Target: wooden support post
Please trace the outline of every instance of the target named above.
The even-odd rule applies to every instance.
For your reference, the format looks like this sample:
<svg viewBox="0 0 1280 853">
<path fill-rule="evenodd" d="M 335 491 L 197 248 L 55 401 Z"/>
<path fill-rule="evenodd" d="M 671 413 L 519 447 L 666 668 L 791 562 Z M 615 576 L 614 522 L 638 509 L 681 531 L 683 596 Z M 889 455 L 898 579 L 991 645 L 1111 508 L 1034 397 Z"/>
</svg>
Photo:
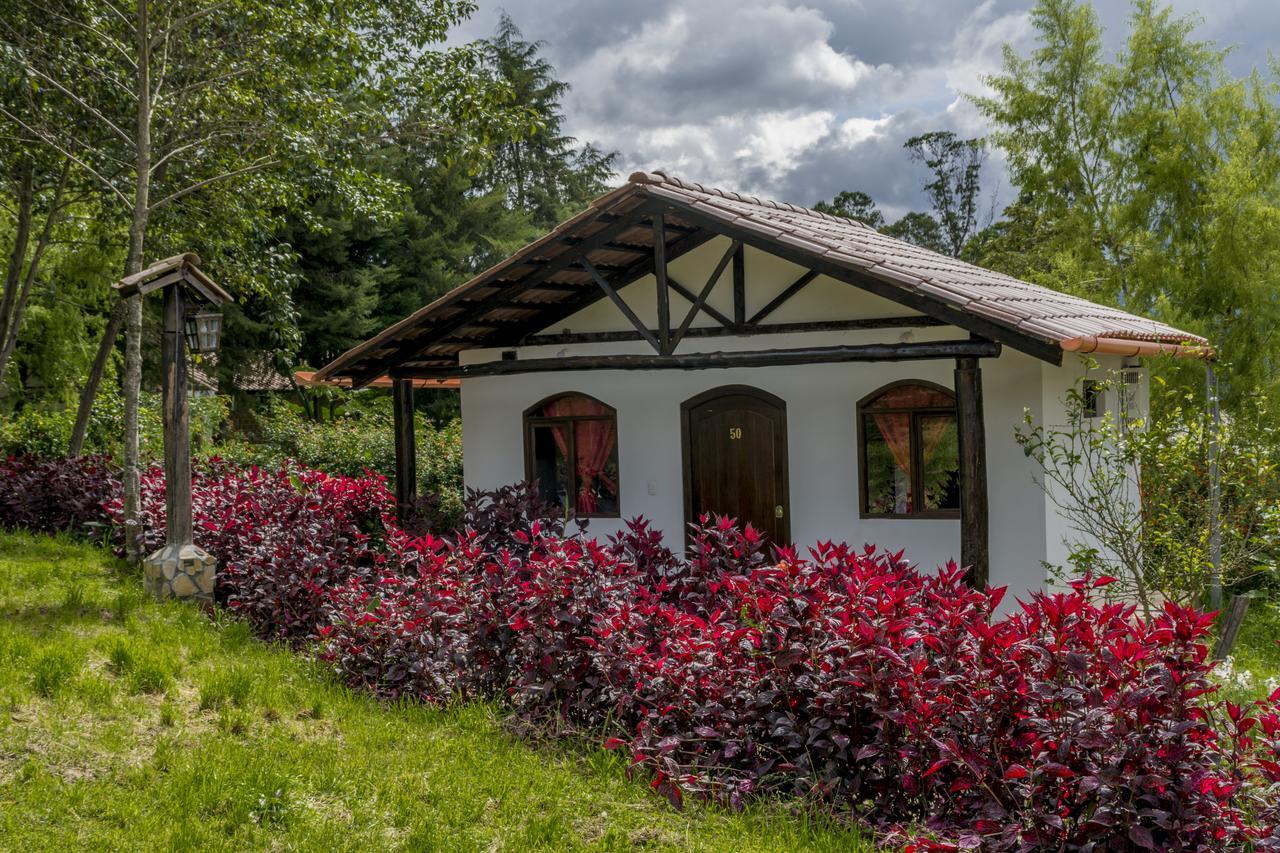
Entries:
<svg viewBox="0 0 1280 853">
<path fill-rule="evenodd" d="M 395 490 L 398 519 L 403 523 L 407 521 L 416 498 L 416 444 L 414 418 L 414 398 L 413 381 L 409 379 L 395 379 L 393 383 L 393 416 L 395 436 L 395 463 L 396 469 Z"/>
<path fill-rule="evenodd" d="M 657 310 L 659 350 L 662 355 L 671 353 L 670 328 L 670 308 L 667 275 L 666 243 L 664 218 L 660 213 L 653 217 L 654 265 L 657 294 Z"/>
<path fill-rule="evenodd" d="M 986 456 L 980 361 L 975 357 L 956 358 L 955 381 L 960 468 L 959 472 L 961 519 L 961 563 L 967 569 L 969 581 L 975 588 L 986 589 L 989 581 L 989 531 Z"/>
<path fill-rule="evenodd" d="M 733 258 L 733 288 L 734 322 L 736 326 L 740 327 L 746 324 L 745 268 L 745 258 L 743 245 L 739 244 Z"/>
<path fill-rule="evenodd" d="M 169 546 L 181 547 L 192 543 L 192 515 L 191 466 L 187 393 L 187 373 L 184 342 L 185 299 L 182 285 L 170 285 L 164 290 L 162 351 L 164 448 L 166 477 L 166 541 Z"/>
</svg>

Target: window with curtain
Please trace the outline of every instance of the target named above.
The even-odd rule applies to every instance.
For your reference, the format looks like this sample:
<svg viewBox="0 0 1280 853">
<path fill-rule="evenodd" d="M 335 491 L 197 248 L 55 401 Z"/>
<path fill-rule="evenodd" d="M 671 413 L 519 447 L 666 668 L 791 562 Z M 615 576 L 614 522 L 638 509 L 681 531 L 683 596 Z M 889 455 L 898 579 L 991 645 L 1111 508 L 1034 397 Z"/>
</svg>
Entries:
<svg viewBox="0 0 1280 853">
<path fill-rule="evenodd" d="M 525 416 L 527 478 L 536 485 L 542 497 L 563 509 L 566 516 L 585 517 L 620 517 L 618 473 L 616 413 L 614 409 L 586 395 L 569 393 L 544 401 L 528 411 Z"/>
<path fill-rule="evenodd" d="M 953 518 L 959 516 L 959 453 L 955 401 L 952 391 L 929 383 L 909 381 L 891 384 L 864 399 L 858 406 L 860 451 L 861 512 L 864 517 L 914 517 Z"/>
</svg>

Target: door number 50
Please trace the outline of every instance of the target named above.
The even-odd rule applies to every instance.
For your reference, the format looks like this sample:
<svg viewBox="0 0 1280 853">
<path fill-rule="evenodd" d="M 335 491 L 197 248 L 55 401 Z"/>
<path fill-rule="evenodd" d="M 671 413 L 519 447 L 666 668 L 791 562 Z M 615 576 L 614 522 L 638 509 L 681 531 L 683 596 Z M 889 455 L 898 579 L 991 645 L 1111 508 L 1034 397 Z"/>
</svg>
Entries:
<svg viewBox="0 0 1280 853">
<path fill-rule="evenodd" d="M 743 435 L 743 431 L 741 427 L 729 427 L 729 436 L 730 440 L 740 440 Z"/>
</svg>

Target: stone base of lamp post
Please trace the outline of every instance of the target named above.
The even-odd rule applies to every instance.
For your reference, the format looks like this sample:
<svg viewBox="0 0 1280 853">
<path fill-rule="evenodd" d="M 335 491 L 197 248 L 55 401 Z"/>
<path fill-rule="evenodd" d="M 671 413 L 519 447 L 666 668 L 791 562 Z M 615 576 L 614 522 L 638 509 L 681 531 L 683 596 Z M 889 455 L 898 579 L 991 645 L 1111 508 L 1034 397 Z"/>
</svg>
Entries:
<svg viewBox="0 0 1280 853">
<path fill-rule="evenodd" d="M 146 558 L 143 563 L 145 589 L 159 599 L 171 598 L 189 599 L 212 604 L 216 574 L 217 561 L 214 557 L 193 544 L 179 546 L 167 545 Z"/>
</svg>

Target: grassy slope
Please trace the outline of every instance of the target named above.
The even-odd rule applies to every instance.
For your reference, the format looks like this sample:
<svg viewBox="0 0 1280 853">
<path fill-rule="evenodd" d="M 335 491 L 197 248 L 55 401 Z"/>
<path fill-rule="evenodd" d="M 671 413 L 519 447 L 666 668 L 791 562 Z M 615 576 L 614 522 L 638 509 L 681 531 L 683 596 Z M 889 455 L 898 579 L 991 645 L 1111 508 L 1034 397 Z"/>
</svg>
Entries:
<svg viewBox="0 0 1280 853">
<path fill-rule="evenodd" d="M 494 709 L 478 703 L 444 711 L 418 706 L 385 707 L 333 684 L 319 667 L 283 650 L 260 644 L 238 622 L 213 622 L 189 605 L 152 603 L 141 595 L 141 583 L 92 547 L 39 537 L 0 533 L 0 849 L 83 849 L 215 848 L 493 850 L 567 849 L 842 850 L 866 848 L 855 834 L 826 822 L 763 807 L 738 815 L 699 806 L 677 814 L 639 782 L 624 779 L 624 759 L 612 753 L 540 750 L 504 734 Z"/>
<path fill-rule="evenodd" d="M 1248 672 L 1252 677 L 1251 689 L 1231 690 L 1232 698 L 1258 698 L 1267 694 L 1266 684 L 1269 679 L 1280 680 L 1280 603 L 1261 598 L 1252 600 L 1231 655 L 1235 669 Z"/>
</svg>

